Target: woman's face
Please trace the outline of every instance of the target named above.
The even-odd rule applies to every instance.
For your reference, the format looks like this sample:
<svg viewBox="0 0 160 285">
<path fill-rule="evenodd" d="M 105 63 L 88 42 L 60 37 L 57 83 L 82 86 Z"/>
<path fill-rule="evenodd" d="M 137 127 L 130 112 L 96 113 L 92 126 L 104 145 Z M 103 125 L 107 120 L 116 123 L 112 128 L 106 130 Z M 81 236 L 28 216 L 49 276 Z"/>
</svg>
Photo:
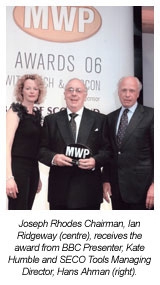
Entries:
<svg viewBox="0 0 160 285">
<path fill-rule="evenodd" d="M 26 79 L 28 80 L 25 80 L 24 85 L 22 92 L 23 98 L 23 103 L 35 103 L 37 101 L 39 94 L 39 89 L 37 84 L 35 80 L 30 79 Z"/>
</svg>

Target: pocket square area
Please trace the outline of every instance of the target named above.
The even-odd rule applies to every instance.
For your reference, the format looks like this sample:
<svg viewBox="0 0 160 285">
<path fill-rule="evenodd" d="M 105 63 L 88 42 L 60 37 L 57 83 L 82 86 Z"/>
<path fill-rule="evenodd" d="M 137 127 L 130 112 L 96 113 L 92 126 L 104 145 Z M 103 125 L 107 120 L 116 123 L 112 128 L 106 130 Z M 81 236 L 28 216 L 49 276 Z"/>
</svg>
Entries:
<svg viewBox="0 0 160 285">
<path fill-rule="evenodd" d="M 94 131 L 96 132 L 100 130 L 98 129 L 97 127 Z"/>
</svg>

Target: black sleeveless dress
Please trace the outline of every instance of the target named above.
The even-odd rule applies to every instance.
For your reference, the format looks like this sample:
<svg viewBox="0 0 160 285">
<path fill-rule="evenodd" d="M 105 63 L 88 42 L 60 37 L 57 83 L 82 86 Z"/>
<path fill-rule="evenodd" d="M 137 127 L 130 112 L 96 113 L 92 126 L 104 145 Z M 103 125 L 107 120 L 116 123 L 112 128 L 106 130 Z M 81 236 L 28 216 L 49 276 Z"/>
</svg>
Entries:
<svg viewBox="0 0 160 285">
<path fill-rule="evenodd" d="M 17 184 L 18 190 L 19 192 L 16 199 L 9 198 L 9 204 L 8 206 L 9 210 L 30 210 L 32 207 L 38 186 L 39 176 L 38 160 L 37 158 L 39 149 L 41 130 L 41 114 L 39 110 L 35 110 L 34 114 L 29 114 L 25 106 L 18 103 L 12 103 L 11 107 L 14 112 L 17 112 L 17 114 L 20 119 L 18 127 L 16 131 L 12 147 L 11 155 L 12 159 L 12 169 L 13 175 Z"/>
</svg>

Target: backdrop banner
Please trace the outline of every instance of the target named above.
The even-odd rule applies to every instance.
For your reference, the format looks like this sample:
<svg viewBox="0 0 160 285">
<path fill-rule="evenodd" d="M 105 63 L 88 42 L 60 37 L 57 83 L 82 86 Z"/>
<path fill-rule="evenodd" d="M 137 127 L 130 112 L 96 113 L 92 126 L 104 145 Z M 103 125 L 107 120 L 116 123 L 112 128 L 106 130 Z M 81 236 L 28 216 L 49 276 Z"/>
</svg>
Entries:
<svg viewBox="0 0 160 285">
<path fill-rule="evenodd" d="M 24 74 L 37 73 L 43 77 L 46 83 L 47 89 L 47 95 L 45 100 L 39 107 L 43 116 L 60 111 L 61 109 L 65 108 L 64 91 L 64 87 L 68 80 L 72 78 L 79 78 L 84 81 L 88 90 L 88 95 L 85 104 L 89 109 L 106 114 L 118 108 L 120 105 L 117 94 L 117 82 L 123 76 L 134 75 L 134 55 L 133 32 L 133 7 L 129 6 L 98 6 L 94 7 L 90 6 L 19 6 L 14 7 L 6 6 L 6 52 L 7 56 L 6 61 L 6 109 L 10 107 L 11 102 L 15 100 L 13 96 L 13 89 L 18 77 Z M 33 209 L 48 209 L 47 196 L 48 170 L 46 166 L 40 164 L 41 177 L 43 185 L 42 191 L 36 197 Z"/>
</svg>

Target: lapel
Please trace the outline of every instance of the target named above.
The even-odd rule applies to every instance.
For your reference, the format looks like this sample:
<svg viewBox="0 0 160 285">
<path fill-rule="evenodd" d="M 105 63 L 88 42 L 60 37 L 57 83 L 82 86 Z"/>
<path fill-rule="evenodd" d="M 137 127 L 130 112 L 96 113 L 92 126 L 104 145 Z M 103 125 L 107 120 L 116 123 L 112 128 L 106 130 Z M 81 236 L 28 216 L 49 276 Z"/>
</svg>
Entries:
<svg viewBox="0 0 160 285">
<path fill-rule="evenodd" d="M 143 117 L 144 110 L 143 106 L 138 104 L 138 105 L 132 117 L 126 130 L 126 132 L 124 136 L 124 138 L 122 142 L 122 148 L 125 145 L 129 138 L 132 134 L 136 128 L 139 124 Z"/>
<path fill-rule="evenodd" d="M 71 129 L 70 128 L 67 112 L 66 108 L 65 110 L 58 113 L 57 116 L 57 124 L 62 137 L 63 137 L 64 140 L 67 145 L 69 144 L 73 144 L 74 142 L 74 141 Z"/>
<path fill-rule="evenodd" d="M 114 138 L 115 144 L 117 145 L 116 133 L 117 125 L 118 118 L 121 108 L 117 109 L 114 113 L 113 118 L 112 118 L 110 127 L 111 137 Z"/>
<path fill-rule="evenodd" d="M 94 116 L 92 116 L 92 112 L 89 110 L 85 108 L 84 108 L 81 121 L 79 129 L 79 131 L 77 139 L 77 143 L 87 144 L 88 137 L 90 133 L 90 131 L 94 122 Z"/>
</svg>

